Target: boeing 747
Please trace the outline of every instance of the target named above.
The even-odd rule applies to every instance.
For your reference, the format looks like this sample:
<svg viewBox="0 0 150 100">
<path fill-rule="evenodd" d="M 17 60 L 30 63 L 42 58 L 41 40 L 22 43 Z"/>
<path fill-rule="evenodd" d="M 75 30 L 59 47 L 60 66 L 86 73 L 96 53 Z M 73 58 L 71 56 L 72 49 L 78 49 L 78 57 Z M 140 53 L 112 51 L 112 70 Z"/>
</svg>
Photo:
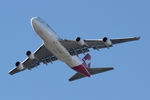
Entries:
<svg viewBox="0 0 150 100">
<path fill-rule="evenodd" d="M 30 70 L 35 67 L 36 67 L 41 63 L 42 63 L 46 64 L 50 62 L 52 63 L 54 61 L 59 60 L 63 62 L 69 66 L 72 69 L 77 72 L 76 74 L 72 76 L 69 80 L 70 81 L 76 80 L 87 76 L 88 77 L 95 74 L 111 70 L 113 69 L 113 67 L 93 68 L 89 67 L 91 66 L 91 61 L 90 63 L 91 57 L 87 52 L 89 52 L 89 49 L 93 48 L 94 50 L 98 50 L 103 48 L 107 48 L 111 47 L 116 44 L 121 43 L 137 40 L 141 39 L 140 38 L 140 37 L 123 38 L 117 39 L 110 39 L 106 37 L 105 37 L 102 39 L 83 39 L 80 37 L 78 37 L 74 40 L 63 39 L 58 37 L 58 36 L 52 29 L 48 24 L 39 17 L 33 17 L 31 20 L 31 24 L 36 34 L 43 40 L 43 44 L 34 52 L 28 51 L 26 52 L 27 58 L 22 62 L 17 61 L 15 65 L 16 67 L 9 72 L 10 75 L 23 71 L 27 69 Z M 84 54 L 87 53 L 83 59 L 80 59 L 78 55 L 80 54 Z"/>
</svg>

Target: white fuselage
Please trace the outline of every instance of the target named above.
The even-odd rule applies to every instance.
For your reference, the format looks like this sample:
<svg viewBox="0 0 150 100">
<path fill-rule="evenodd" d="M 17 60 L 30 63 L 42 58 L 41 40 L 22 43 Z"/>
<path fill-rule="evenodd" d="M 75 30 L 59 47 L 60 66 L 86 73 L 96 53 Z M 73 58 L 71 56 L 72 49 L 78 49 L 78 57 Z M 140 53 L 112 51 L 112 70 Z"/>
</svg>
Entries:
<svg viewBox="0 0 150 100">
<path fill-rule="evenodd" d="M 79 65 L 83 63 L 82 62 L 77 56 L 71 56 L 70 54 L 63 45 L 59 42 L 60 38 L 57 35 L 51 28 L 48 24 L 45 23 L 42 19 L 38 17 L 35 17 L 31 19 L 31 23 L 34 30 L 41 38 L 43 41 L 45 46 L 49 51 L 53 53 L 53 55 L 57 57 L 60 60 L 64 62 L 70 67 L 71 67 L 71 68 Z"/>
</svg>

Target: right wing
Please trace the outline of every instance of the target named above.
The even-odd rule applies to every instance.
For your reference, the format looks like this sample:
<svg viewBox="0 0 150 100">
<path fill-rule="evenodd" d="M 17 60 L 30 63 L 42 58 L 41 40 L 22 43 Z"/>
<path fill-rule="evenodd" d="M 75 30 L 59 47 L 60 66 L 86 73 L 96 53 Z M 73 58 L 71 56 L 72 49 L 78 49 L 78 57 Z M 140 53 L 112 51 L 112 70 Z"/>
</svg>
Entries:
<svg viewBox="0 0 150 100">
<path fill-rule="evenodd" d="M 28 58 L 24 61 L 22 62 L 24 69 L 21 70 L 16 67 L 9 72 L 9 74 L 13 75 L 13 74 L 17 73 L 26 69 L 30 69 L 29 70 L 39 65 L 41 62 L 46 63 L 51 62 L 57 60 L 57 58 L 48 50 L 47 49 L 44 45 L 44 43 L 40 48 L 36 50 L 34 54 L 36 58 L 37 59 L 32 60 Z"/>
</svg>

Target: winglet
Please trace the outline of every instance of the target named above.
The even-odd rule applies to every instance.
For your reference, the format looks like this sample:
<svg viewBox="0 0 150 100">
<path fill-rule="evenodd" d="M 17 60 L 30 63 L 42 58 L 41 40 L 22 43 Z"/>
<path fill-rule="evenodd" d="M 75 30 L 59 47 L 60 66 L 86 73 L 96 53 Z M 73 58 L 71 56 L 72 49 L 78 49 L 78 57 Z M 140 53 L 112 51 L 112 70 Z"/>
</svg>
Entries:
<svg viewBox="0 0 150 100">
<path fill-rule="evenodd" d="M 139 40 L 142 38 L 140 36 L 135 38 L 137 38 L 137 40 Z"/>
</svg>

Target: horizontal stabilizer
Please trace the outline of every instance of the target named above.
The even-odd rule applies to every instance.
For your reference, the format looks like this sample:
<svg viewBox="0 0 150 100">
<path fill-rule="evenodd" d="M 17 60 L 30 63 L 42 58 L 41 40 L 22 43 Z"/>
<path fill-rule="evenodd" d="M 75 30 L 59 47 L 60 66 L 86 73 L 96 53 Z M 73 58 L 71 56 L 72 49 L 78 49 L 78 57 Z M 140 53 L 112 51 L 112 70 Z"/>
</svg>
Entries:
<svg viewBox="0 0 150 100">
<path fill-rule="evenodd" d="M 113 67 L 108 67 L 104 68 L 87 68 L 90 74 L 92 75 L 100 73 L 111 70 L 113 70 Z M 69 81 L 73 81 L 79 79 L 86 77 L 85 75 L 78 73 L 76 73 L 76 74 L 72 76 L 69 80 Z"/>
</svg>

